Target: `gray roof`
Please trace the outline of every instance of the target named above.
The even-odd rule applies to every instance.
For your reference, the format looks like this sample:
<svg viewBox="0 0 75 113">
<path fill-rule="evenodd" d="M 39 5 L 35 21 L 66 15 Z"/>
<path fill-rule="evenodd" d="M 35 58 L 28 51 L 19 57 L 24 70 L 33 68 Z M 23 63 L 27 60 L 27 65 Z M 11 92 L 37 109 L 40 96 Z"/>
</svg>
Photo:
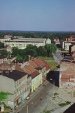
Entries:
<svg viewBox="0 0 75 113">
<path fill-rule="evenodd" d="M 4 70 L 6 71 L 1 71 L 0 74 L 1 75 L 5 76 L 16 81 L 20 79 L 21 78 L 27 74 L 24 72 L 23 72 L 16 70 L 8 71 L 10 70 Z"/>
</svg>

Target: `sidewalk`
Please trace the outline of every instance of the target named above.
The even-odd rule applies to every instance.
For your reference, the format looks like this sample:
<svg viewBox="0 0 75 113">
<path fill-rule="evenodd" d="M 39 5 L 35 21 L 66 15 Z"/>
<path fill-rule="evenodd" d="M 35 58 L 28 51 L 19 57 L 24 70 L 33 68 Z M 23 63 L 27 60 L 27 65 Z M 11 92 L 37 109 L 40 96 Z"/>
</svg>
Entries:
<svg viewBox="0 0 75 113">
<path fill-rule="evenodd" d="M 62 113 L 71 106 L 71 105 L 72 104 L 68 105 L 59 109 L 60 108 L 57 109 L 53 112 L 51 113 Z"/>
</svg>

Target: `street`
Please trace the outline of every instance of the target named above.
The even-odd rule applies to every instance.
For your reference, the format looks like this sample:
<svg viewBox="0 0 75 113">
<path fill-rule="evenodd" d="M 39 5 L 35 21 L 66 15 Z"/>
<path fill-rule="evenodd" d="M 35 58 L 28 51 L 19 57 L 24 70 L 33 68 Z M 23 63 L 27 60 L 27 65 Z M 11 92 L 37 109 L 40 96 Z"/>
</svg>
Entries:
<svg viewBox="0 0 75 113">
<path fill-rule="evenodd" d="M 60 91 L 61 89 L 55 86 L 47 81 L 45 81 L 45 83 L 38 88 L 37 89 L 36 91 L 31 94 L 29 99 L 25 101 L 23 105 L 20 106 L 18 110 L 17 109 L 15 113 L 19 112 L 20 113 L 43 113 L 43 111 L 45 111 L 49 110 L 50 112 L 54 112 L 57 111 L 55 110 L 60 111 L 61 107 L 60 108 L 59 103 L 64 102 L 65 102 L 65 99 L 62 97 L 61 99 L 61 95 L 60 95 L 56 97 L 54 97 L 54 93 L 62 92 Z M 58 50 L 55 56 L 54 54 L 56 60 L 56 57 L 58 61 L 59 58 L 62 59 L 59 51 Z M 63 94 L 65 94 L 64 91 Z M 59 60 L 58 62 L 60 62 Z M 63 89 L 62 90 L 63 92 Z"/>
<path fill-rule="evenodd" d="M 28 101 L 24 108 L 19 112 L 22 113 L 38 113 L 43 112 L 43 111 L 47 105 L 46 101 L 47 103 L 47 96 L 49 96 L 48 93 L 50 90 L 51 94 L 50 96 L 54 95 L 52 93 L 53 91 L 51 90 L 54 90 L 53 85 L 48 82 L 47 83 L 47 84 L 42 86 L 39 92 L 37 90 L 34 95 L 34 96 L 31 97 Z M 38 90 L 39 90 L 39 89 L 38 88 Z"/>
<path fill-rule="evenodd" d="M 24 101 L 24 103 L 20 105 L 18 109 L 14 112 L 12 113 L 44 113 L 44 111 L 50 111 L 52 113 L 60 113 L 61 109 L 63 111 L 67 108 L 68 108 L 69 105 L 63 107 L 58 104 L 66 103 L 64 102 L 68 101 L 71 102 L 70 105 L 75 102 L 75 98 L 72 97 L 70 90 L 63 88 L 59 88 L 55 86 L 47 81 L 44 83 L 45 84 L 38 86 L 40 87 L 36 89 L 35 92 L 34 92 L 31 94 L 29 99 Z"/>
<path fill-rule="evenodd" d="M 61 109 L 63 111 L 74 102 L 75 102 L 75 98 L 72 98 L 71 93 L 69 93 L 69 90 L 63 88 L 59 88 L 55 86 L 48 82 L 47 81 L 46 85 L 42 85 L 34 92 L 33 93 L 30 97 L 29 101 L 28 99 L 27 102 L 26 101 L 25 106 L 22 108 L 21 108 L 19 113 L 44 113 L 44 111 L 48 111 L 48 110 L 52 113 L 58 113 L 56 112 L 60 113 Z M 61 103 L 65 103 L 67 101 L 71 102 L 71 104 L 63 107 L 58 105 Z"/>
</svg>

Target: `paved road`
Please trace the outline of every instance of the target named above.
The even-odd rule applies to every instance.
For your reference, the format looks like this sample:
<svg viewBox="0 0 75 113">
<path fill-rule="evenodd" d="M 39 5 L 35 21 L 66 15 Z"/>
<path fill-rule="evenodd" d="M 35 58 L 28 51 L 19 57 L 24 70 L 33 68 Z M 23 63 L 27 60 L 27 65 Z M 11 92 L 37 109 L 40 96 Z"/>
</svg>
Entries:
<svg viewBox="0 0 75 113">
<path fill-rule="evenodd" d="M 30 97 L 29 101 L 28 99 L 27 101 L 24 105 L 24 107 L 20 107 L 20 112 L 18 113 L 43 113 L 44 110 L 48 111 L 47 110 L 51 111 L 51 113 L 60 113 L 61 109 L 62 110 L 64 111 L 67 106 L 62 108 L 59 106 L 59 103 L 65 103 L 63 102 L 68 101 L 72 102 L 72 98 L 70 94 L 70 92 L 69 94 L 67 90 L 66 92 L 66 89 L 59 88 L 55 86 L 48 82 L 47 81 L 46 85 L 42 86 L 44 85 L 42 85 L 33 93 L 32 94 Z M 58 95 L 54 96 L 55 92 L 57 94 Z M 16 111 L 15 113 L 17 113 Z"/>
<path fill-rule="evenodd" d="M 50 96 L 48 95 L 49 93 L 48 94 L 49 90 L 51 92 L 50 95 L 51 97 L 53 94 L 52 93 L 53 91 L 51 90 L 54 90 L 53 85 L 49 83 L 47 83 L 44 87 L 43 85 L 39 91 L 35 92 L 34 96 L 31 97 L 29 101 L 28 99 L 28 104 L 26 105 L 25 106 L 19 113 L 39 113 L 43 111 L 47 105 L 47 104 L 46 101 L 47 103 L 47 98 L 45 97 Z"/>
</svg>

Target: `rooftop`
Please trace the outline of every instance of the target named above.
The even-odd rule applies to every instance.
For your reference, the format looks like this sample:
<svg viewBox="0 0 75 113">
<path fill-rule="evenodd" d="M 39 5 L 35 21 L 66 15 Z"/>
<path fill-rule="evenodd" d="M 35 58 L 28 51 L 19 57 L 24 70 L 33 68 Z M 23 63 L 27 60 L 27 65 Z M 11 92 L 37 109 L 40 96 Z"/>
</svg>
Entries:
<svg viewBox="0 0 75 113">
<path fill-rule="evenodd" d="M 62 74 L 61 79 L 66 79 L 75 78 L 75 63 L 71 62 L 62 62 L 60 66 L 60 71 L 62 71 Z"/>
<path fill-rule="evenodd" d="M 31 75 L 32 78 L 36 77 L 39 73 L 33 66 L 26 62 L 27 63 L 22 64 L 23 66 L 21 66 L 21 70 L 22 68 L 24 72 L 30 75 Z M 24 64 L 25 64 L 26 65 L 24 65 Z"/>
<path fill-rule="evenodd" d="M 5 70 L 3 71 L 2 72 L 1 70 L 0 75 L 5 76 L 16 81 L 26 75 L 26 74 L 27 73 L 16 70 L 8 71 L 10 70 Z"/>
</svg>

